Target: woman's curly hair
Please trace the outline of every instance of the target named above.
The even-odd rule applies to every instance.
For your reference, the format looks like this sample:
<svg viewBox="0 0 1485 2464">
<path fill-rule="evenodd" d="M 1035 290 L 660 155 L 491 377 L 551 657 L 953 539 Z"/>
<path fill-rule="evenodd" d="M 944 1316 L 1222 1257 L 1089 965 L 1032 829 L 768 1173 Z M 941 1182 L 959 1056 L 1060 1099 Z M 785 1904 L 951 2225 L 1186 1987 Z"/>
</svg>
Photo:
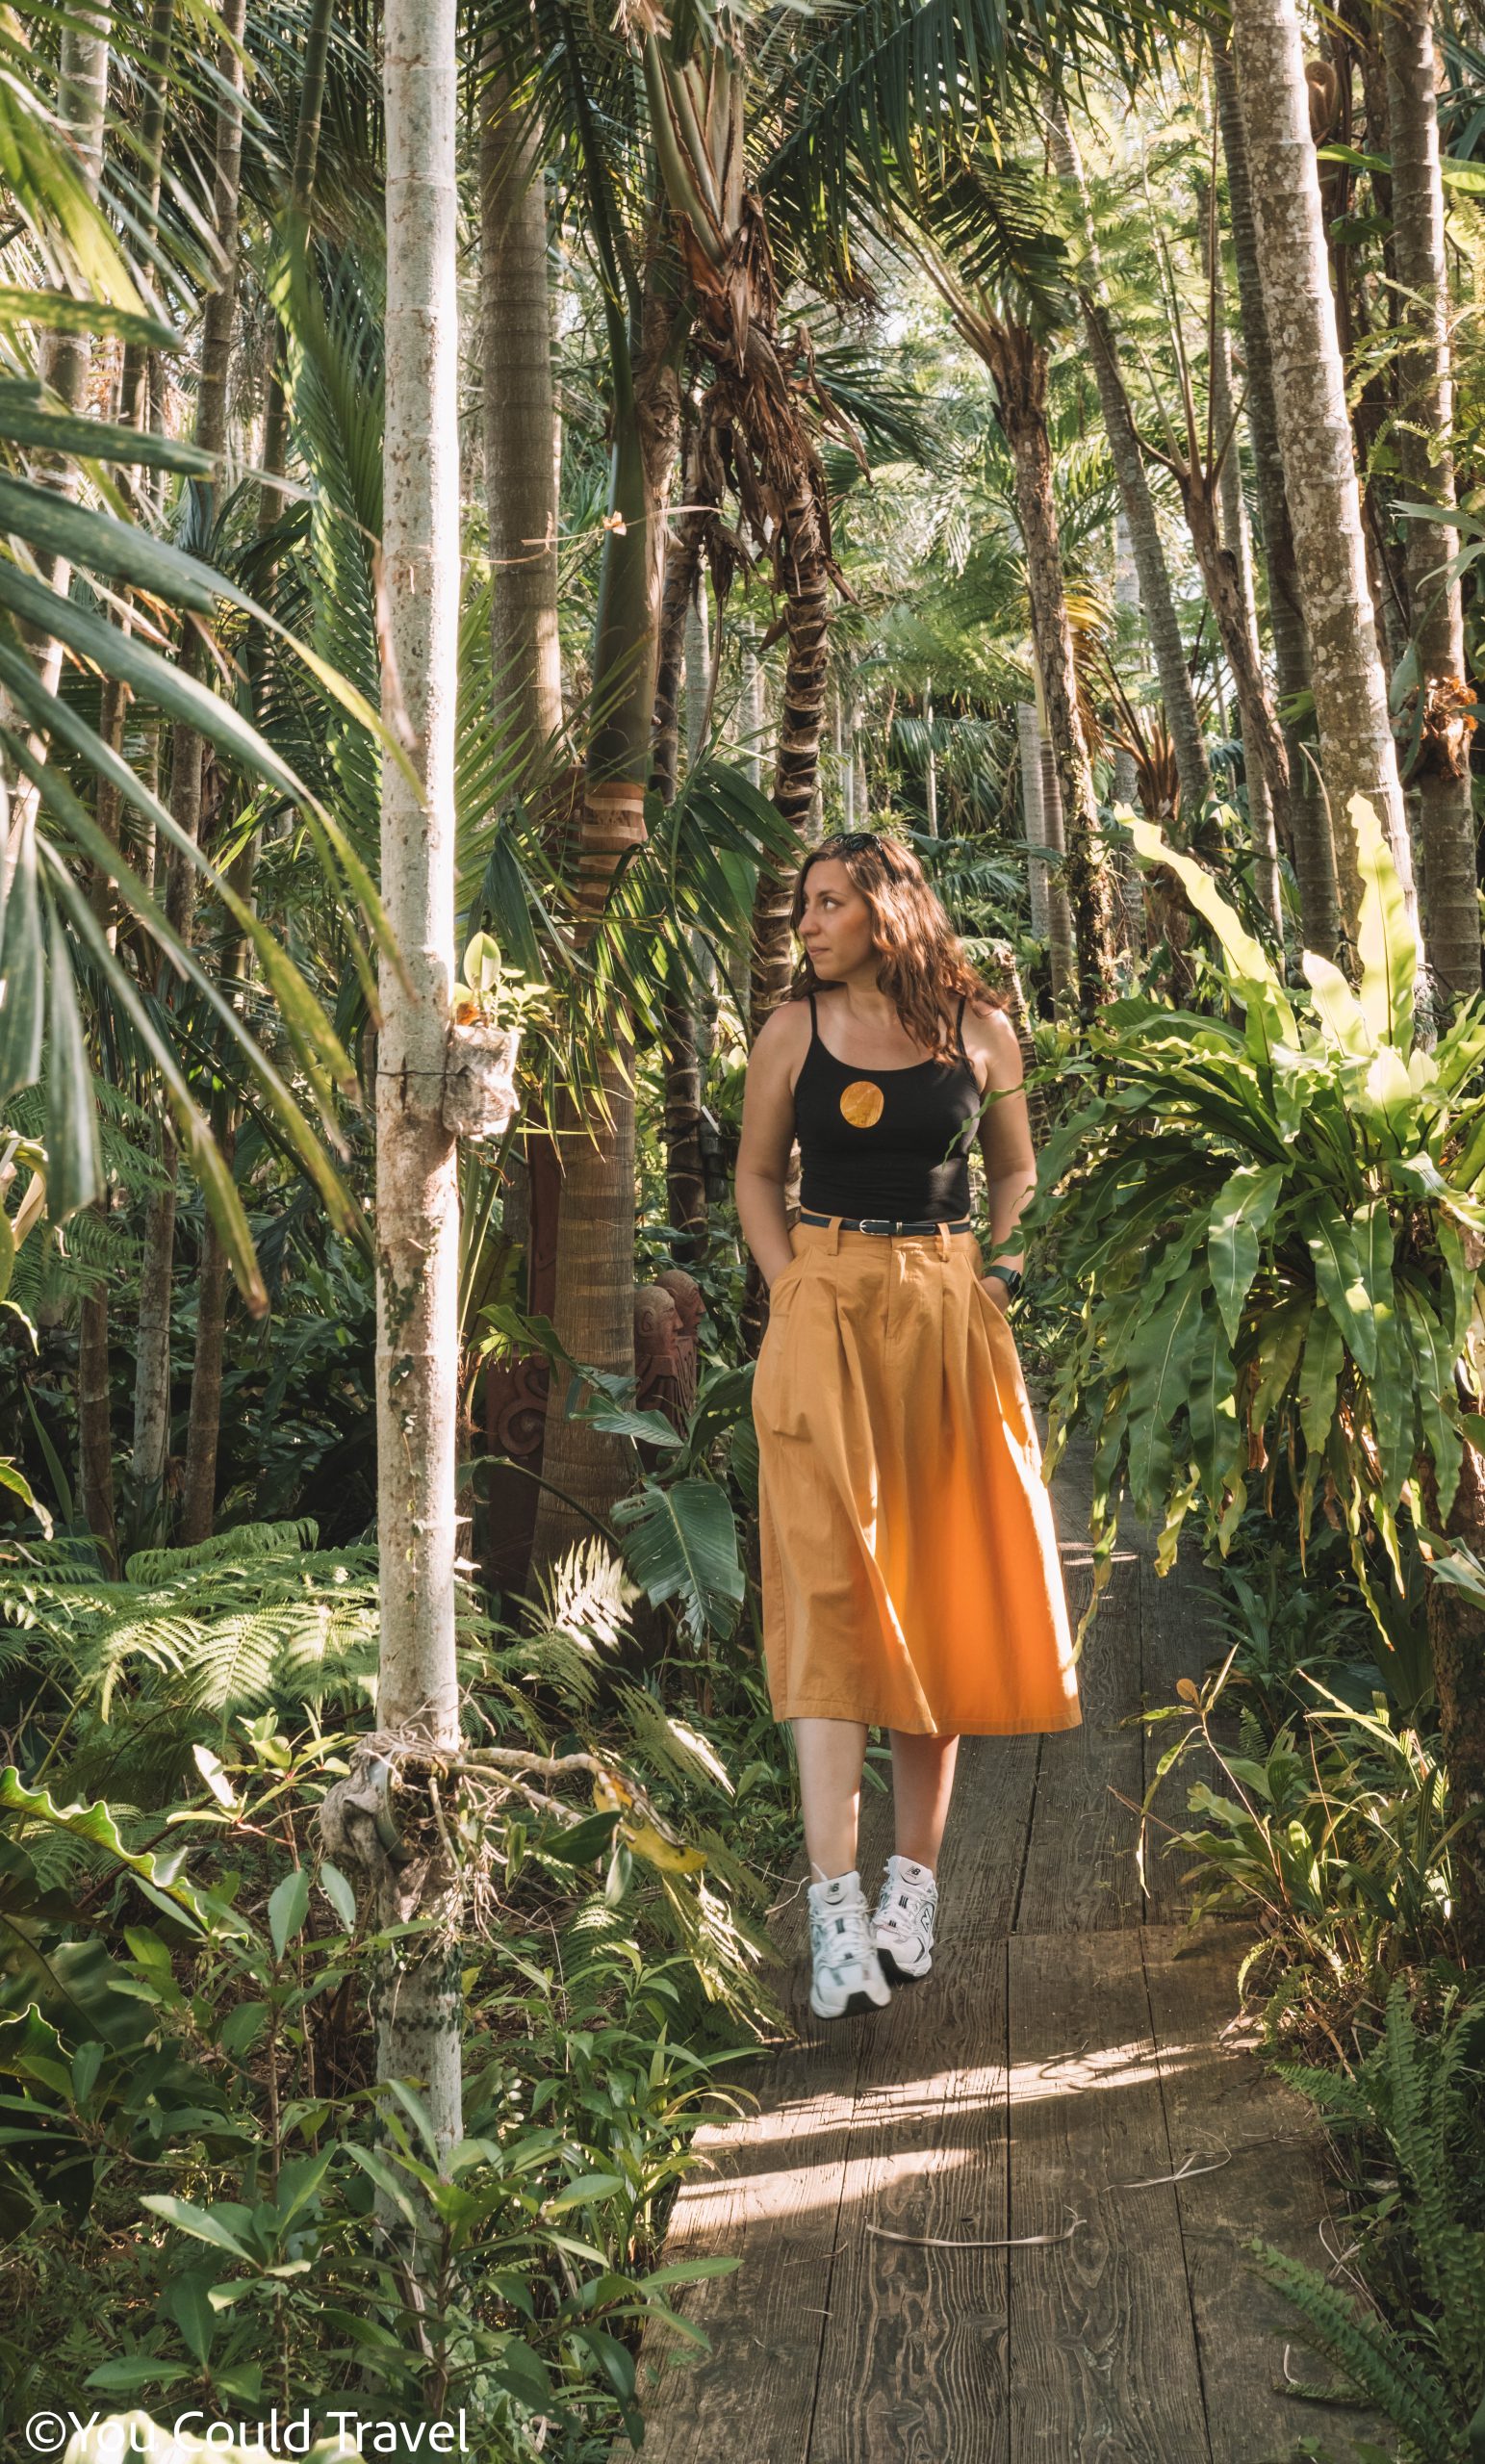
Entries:
<svg viewBox="0 0 1485 2464">
<path fill-rule="evenodd" d="M 906 1033 L 934 1058 L 954 1057 L 951 1018 L 960 994 L 975 1012 L 1007 1011 L 1010 1004 L 968 962 L 948 915 L 915 854 L 903 841 L 883 832 L 834 834 L 810 850 L 798 870 L 790 911 L 791 927 L 796 934 L 801 930 L 809 867 L 823 857 L 839 860 L 870 908 L 874 948 L 879 958 L 877 984 L 893 1001 Z M 833 988 L 818 976 L 807 951 L 790 985 L 790 998 Z"/>
</svg>

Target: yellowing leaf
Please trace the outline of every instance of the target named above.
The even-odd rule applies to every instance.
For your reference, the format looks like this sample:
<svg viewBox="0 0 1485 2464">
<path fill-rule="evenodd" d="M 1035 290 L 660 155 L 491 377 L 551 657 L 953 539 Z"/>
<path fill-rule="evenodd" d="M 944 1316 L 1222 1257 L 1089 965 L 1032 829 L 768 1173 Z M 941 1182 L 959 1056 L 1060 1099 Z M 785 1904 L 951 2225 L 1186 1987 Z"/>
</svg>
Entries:
<svg viewBox="0 0 1485 2464">
<path fill-rule="evenodd" d="M 651 1824 L 633 1830 L 626 1829 L 625 1835 L 633 1853 L 664 1870 L 675 1872 L 694 1872 L 703 1868 L 706 1861 L 705 1853 L 700 1849 L 683 1847 L 664 1839 Z"/>
</svg>

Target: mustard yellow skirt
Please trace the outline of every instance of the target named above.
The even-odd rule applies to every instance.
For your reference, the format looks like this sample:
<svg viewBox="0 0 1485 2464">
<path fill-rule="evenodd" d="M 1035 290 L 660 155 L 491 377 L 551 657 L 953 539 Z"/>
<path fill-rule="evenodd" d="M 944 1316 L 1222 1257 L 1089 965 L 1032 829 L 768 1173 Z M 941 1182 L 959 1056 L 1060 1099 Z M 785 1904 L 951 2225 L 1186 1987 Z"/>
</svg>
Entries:
<svg viewBox="0 0 1485 2464">
<path fill-rule="evenodd" d="M 984 1260 L 973 1232 L 886 1237 L 845 1229 L 837 1219 L 792 1226 L 793 1260 L 775 1280 L 751 1398 L 759 1449 L 759 1507 L 765 1657 L 774 1716 L 841 1718 L 920 1734 L 1003 1734 L 1067 1730 L 1081 1722 L 1070 1630 L 1050 1499 L 1012 1333 L 1003 1312 L 979 1282 Z"/>
</svg>

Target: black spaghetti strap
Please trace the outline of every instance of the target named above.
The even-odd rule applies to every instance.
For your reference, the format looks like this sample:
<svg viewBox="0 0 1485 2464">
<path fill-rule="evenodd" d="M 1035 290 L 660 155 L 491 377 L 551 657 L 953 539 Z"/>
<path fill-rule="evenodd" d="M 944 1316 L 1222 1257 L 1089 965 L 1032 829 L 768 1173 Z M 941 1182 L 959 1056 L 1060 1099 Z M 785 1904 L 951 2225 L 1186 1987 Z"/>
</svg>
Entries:
<svg viewBox="0 0 1485 2464">
<path fill-rule="evenodd" d="M 960 1051 L 966 1063 L 973 1068 L 962 1037 L 962 1022 L 967 995 L 960 995 L 956 1025 L 956 1034 Z"/>
</svg>

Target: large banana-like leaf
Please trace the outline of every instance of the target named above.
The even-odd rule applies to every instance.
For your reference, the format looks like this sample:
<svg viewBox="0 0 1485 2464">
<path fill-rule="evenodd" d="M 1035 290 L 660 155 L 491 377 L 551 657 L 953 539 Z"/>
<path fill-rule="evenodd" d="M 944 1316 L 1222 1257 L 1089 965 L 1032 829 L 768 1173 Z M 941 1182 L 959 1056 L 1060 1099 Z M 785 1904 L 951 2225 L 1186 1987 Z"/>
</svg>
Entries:
<svg viewBox="0 0 1485 2464">
<path fill-rule="evenodd" d="M 1405 1053 L 1412 1047 L 1414 1027 L 1414 985 L 1418 970 L 1419 950 L 1402 889 L 1375 808 L 1361 794 L 1352 796 L 1347 812 L 1355 834 L 1363 891 L 1357 943 L 1362 966 L 1360 1000 L 1376 1039 Z"/>
<path fill-rule="evenodd" d="M 1328 1197 L 1314 1200 L 1300 1215 L 1300 1228 L 1313 1261 L 1318 1290 L 1343 1333 L 1356 1364 L 1369 1378 L 1375 1371 L 1377 1360 L 1377 1330 L 1356 1244 L 1350 1227 Z"/>
<path fill-rule="evenodd" d="M 1219 1316 L 1209 1309 L 1204 1312 L 1192 1348 L 1188 1404 L 1191 1448 L 1209 1503 L 1219 1512 L 1226 1492 L 1241 1471 L 1246 1450 L 1236 1406 L 1236 1373 L 1231 1342 Z"/>
<path fill-rule="evenodd" d="M 1412 1381 L 1417 1391 L 1423 1434 L 1434 1463 L 1440 1517 L 1447 1524 L 1456 1497 L 1463 1461 L 1463 1439 L 1455 1392 L 1451 1348 L 1444 1328 L 1429 1302 L 1408 1287 L 1398 1287 L 1405 1339 L 1411 1352 Z"/>
<path fill-rule="evenodd" d="M 1316 1011 L 1327 1040 L 1345 1057 L 1362 1062 L 1369 1061 L 1375 1049 L 1376 1039 L 1368 1016 L 1349 983 L 1333 962 L 1321 955 L 1305 950 L 1300 962 L 1315 998 Z"/>
<path fill-rule="evenodd" d="M 1211 1208 L 1208 1256 L 1216 1301 L 1230 1345 L 1237 1342 L 1242 1312 L 1259 1263 L 1259 1236 L 1270 1220 L 1287 1174 L 1283 1166 L 1243 1165 L 1231 1174 Z"/>
<path fill-rule="evenodd" d="M 1345 1351 L 1341 1328 L 1327 1307 L 1319 1302 L 1311 1317 L 1299 1371 L 1298 1399 L 1301 1432 L 1311 1456 L 1322 1457 L 1334 1422 L 1338 1384 Z"/>
<path fill-rule="evenodd" d="M 1212 875 L 1183 852 L 1170 846 L 1159 827 L 1138 815 L 1123 809 L 1118 816 L 1128 827 L 1137 853 L 1144 862 L 1163 864 L 1177 875 L 1191 905 L 1215 934 L 1239 997 L 1264 1019 L 1268 1028 L 1268 1044 L 1294 1045 L 1299 1040 L 1293 1011 L 1267 951 L 1242 925 L 1234 909 L 1223 899 Z"/>
<path fill-rule="evenodd" d="M 1129 1477 L 1132 1496 L 1140 1512 L 1153 1512 L 1171 1467 L 1174 1426 L 1187 1406 L 1192 1355 L 1203 1314 L 1202 1296 L 1206 1280 L 1204 1268 L 1191 1268 L 1158 1310 L 1140 1322 L 1129 1349 Z"/>
</svg>

